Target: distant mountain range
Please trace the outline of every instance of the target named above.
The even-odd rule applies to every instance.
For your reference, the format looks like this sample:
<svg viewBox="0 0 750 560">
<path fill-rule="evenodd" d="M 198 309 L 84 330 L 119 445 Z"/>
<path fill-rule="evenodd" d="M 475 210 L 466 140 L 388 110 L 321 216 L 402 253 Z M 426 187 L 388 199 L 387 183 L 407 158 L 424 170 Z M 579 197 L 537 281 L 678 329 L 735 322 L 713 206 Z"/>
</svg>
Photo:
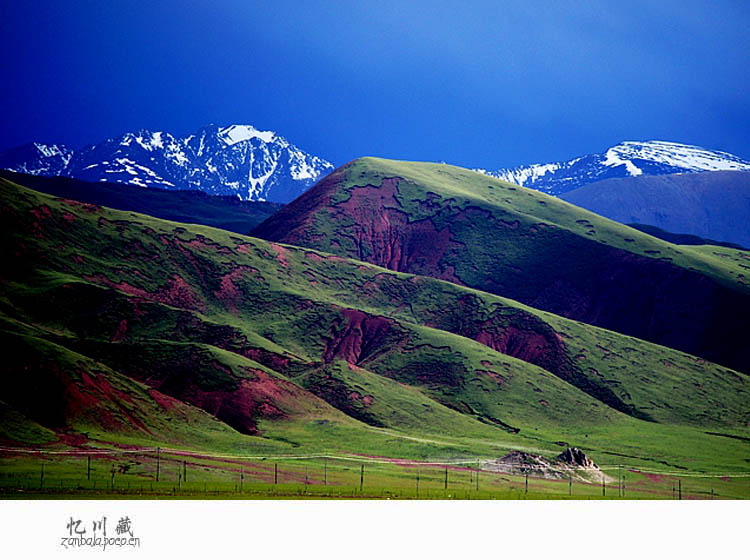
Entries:
<svg viewBox="0 0 750 560">
<path fill-rule="evenodd" d="M 661 175 L 679 173 L 691 173 L 707 171 L 750 171 L 750 162 L 728 153 L 678 143 L 659 141 L 636 142 L 630 141 L 616 145 L 601 153 L 580 156 L 568 161 L 531 165 L 493 171 L 481 169 L 475 170 L 500 179 L 553 195 L 559 195 L 591 183 L 613 178 L 633 177 L 644 175 Z"/>
<path fill-rule="evenodd" d="M 643 176 L 612 179 L 597 182 L 563 194 L 560 198 L 578 206 L 622 223 L 647 224 L 671 232 L 694 235 L 750 247 L 750 171 L 720 171 L 709 173 L 686 173 L 658 176 Z"/>
<path fill-rule="evenodd" d="M 210 194 L 236 197 L 248 201 L 289 202 L 334 168 L 330 162 L 304 151 L 272 131 L 260 131 L 250 125 L 233 125 L 225 127 L 209 125 L 186 137 L 176 137 L 166 132 L 139 131 L 126 133 L 79 150 L 56 144 L 31 143 L 0 153 L 0 168 L 27 174 L 69 177 L 85 181 L 118 183 L 172 189 L 200 190 Z"/>
</svg>

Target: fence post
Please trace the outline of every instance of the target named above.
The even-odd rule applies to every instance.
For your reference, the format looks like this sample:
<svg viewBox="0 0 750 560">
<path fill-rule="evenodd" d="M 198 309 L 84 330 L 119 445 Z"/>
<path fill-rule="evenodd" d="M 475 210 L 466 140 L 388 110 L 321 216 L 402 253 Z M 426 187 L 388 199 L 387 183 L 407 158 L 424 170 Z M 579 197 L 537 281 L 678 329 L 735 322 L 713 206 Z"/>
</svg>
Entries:
<svg viewBox="0 0 750 560">
<path fill-rule="evenodd" d="M 274 484 L 276 485 L 278 482 L 278 463 L 275 463 L 274 466 Z"/>
<path fill-rule="evenodd" d="M 244 467 L 241 467 L 240 487 L 240 493 L 244 492 L 243 491 L 244 479 Z"/>
<path fill-rule="evenodd" d="M 447 490 L 448 486 L 448 469 L 446 465 L 445 470 L 445 474 L 444 489 Z"/>
<path fill-rule="evenodd" d="M 360 492 L 362 492 L 363 488 L 364 467 L 364 464 L 361 465 L 360 480 Z"/>
<path fill-rule="evenodd" d="M 111 468 L 111 489 L 115 488 L 114 487 L 115 471 L 114 463 Z"/>
<path fill-rule="evenodd" d="M 681 479 L 678 479 L 678 492 L 679 500 L 682 500 L 681 481 Z"/>
<path fill-rule="evenodd" d="M 306 464 L 305 471 L 305 492 L 307 492 L 308 481 L 308 477 L 309 469 L 307 465 Z"/>
<path fill-rule="evenodd" d="M 157 447 L 157 462 L 156 477 L 156 481 L 159 482 L 160 476 L 160 447 Z"/>
<path fill-rule="evenodd" d="M 187 473 L 186 462 L 184 459 L 183 464 L 183 479 L 186 483 L 187 481 Z"/>
<path fill-rule="evenodd" d="M 416 493 L 417 499 L 419 496 L 419 486 L 420 478 L 419 469 L 417 469 L 416 474 Z"/>
<path fill-rule="evenodd" d="M 479 488 L 479 484 L 480 470 L 479 463 L 477 463 L 476 482 L 476 489 L 478 492 Z"/>
<path fill-rule="evenodd" d="M 606 497 L 606 485 L 604 475 L 602 472 L 602 492 L 603 497 Z"/>
<path fill-rule="evenodd" d="M 91 457 L 89 454 L 87 457 L 87 480 L 90 481 L 91 467 Z"/>
<path fill-rule="evenodd" d="M 569 496 L 572 496 L 572 475 L 569 475 Z"/>
<path fill-rule="evenodd" d="M 178 489 L 182 490 L 181 489 L 182 481 L 182 472 L 180 468 L 178 466 Z"/>
<path fill-rule="evenodd" d="M 324 461 L 324 485 L 327 485 L 327 466 L 328 458 L 326 457 Z"/>
</svg>

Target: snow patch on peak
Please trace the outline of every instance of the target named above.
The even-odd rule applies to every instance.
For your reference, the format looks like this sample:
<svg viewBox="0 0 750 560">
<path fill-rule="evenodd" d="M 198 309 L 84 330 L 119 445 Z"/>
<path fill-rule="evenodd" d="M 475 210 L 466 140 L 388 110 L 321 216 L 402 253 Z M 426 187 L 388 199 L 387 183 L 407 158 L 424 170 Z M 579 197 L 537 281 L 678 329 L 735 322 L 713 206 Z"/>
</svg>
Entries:
<svg viewBox="0 0 750 560">
<path fill-rule="evenodd" d="M 58 145 L 49 145 L 35 142 L 34 146 L 42 155 L 46 157 L 61 156 L 65 155 Z"/>
<path fill-rule="evenodd" d="M 218 135 L 220 139 L 224 141 L 227 145 L 231 145 L 254 138 L 258 138 L 265 143 L 271 143 L 277 135 L 272 131 L 261 131 L 250 125 L 232 125 L 220 129 Z"/>
<path fill-rule="evenodd" d="M 162 138 L 162 132 L 155 132 L 152 136 L 151 141 L 151 145 L 155 147 L 156 148 L 162 148 L 164 145 Z"/>
<path fill-rule="evenodd" d="M 750 170 L 750 163 L 728 153 L 717 151 L 708 150 L 702 147 L 672 142 L 652 140 L 644 142 L 630 141 L 622 143 L 609 149 L 624 158 L 637 159 L 683 168 L 687 171 L 745 170 Z"/>
<path fill-rule="evenodd" d="M 731 154 L 674 142 L 653 140 L 651 141 L 626 141 L 611 147 L 604 152 L 585 155 L 570 160 L 546 164 L 537 164 L 491 171 L 477 170 L 503 180 L 532 188 L 554 195 L 559 195 L 589 183 L 616 177 L 714 171 L 750 171 L 750 162 Z"/>
<path fill-rule="evenodd" d="M 642 174 L 641 169 L 636 166 L 629 160 L 620 158 L 616 147 L 612 147 L 606 152 L 604 161 L 602 163 L 603 165 L 613 167 L 623 165 L 625 165 L 627 172 L 632 176 L 637 176 Z"/>
</svg>

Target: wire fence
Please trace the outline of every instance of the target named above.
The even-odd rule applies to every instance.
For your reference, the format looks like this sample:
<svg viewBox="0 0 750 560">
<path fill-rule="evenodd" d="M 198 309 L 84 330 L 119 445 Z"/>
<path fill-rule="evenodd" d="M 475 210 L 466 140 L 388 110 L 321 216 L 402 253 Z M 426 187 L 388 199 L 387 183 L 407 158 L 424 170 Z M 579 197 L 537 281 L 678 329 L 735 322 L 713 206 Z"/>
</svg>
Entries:
<svg viewBox="0 0 750 560">
<path fill-rule="evenodd" d="M 750 472 L 695 472 L 670 469 L 651 469 L 636 465 L 604 465 L 589 468 L 573 465 L 540 465 L 471 458 L 458 458 L 421 461 L 339 454 L 263 455 L 217 454 L 170 448 L 45 450 L 0 446 L 0 492 L 3 496 L 52 497 L 56 495 L 91 497 L 118 495 L 151 497 L 282 497 L 444 499 L 542 499 L 565 498 L 590 499 L 745 499 L 750 497 Z"/>
</svg>

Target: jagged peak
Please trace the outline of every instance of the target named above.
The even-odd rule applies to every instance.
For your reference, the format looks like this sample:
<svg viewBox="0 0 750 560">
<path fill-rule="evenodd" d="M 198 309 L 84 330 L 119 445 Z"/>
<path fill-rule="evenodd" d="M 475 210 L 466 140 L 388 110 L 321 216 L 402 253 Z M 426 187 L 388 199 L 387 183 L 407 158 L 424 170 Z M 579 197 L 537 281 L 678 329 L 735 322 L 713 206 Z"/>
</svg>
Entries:
<svg viewBox="0 0 750 560">
<path fill-rule="evenodd" d="M 233 145 L 240 142 L 257 138 L 266 143 L 272 142 L 279 137 L 274 131 L 262 131 L 249 124 L 233 124 L 228 126 L 220 128 L 217 135 L 228 145 Z"/>
</svg>

